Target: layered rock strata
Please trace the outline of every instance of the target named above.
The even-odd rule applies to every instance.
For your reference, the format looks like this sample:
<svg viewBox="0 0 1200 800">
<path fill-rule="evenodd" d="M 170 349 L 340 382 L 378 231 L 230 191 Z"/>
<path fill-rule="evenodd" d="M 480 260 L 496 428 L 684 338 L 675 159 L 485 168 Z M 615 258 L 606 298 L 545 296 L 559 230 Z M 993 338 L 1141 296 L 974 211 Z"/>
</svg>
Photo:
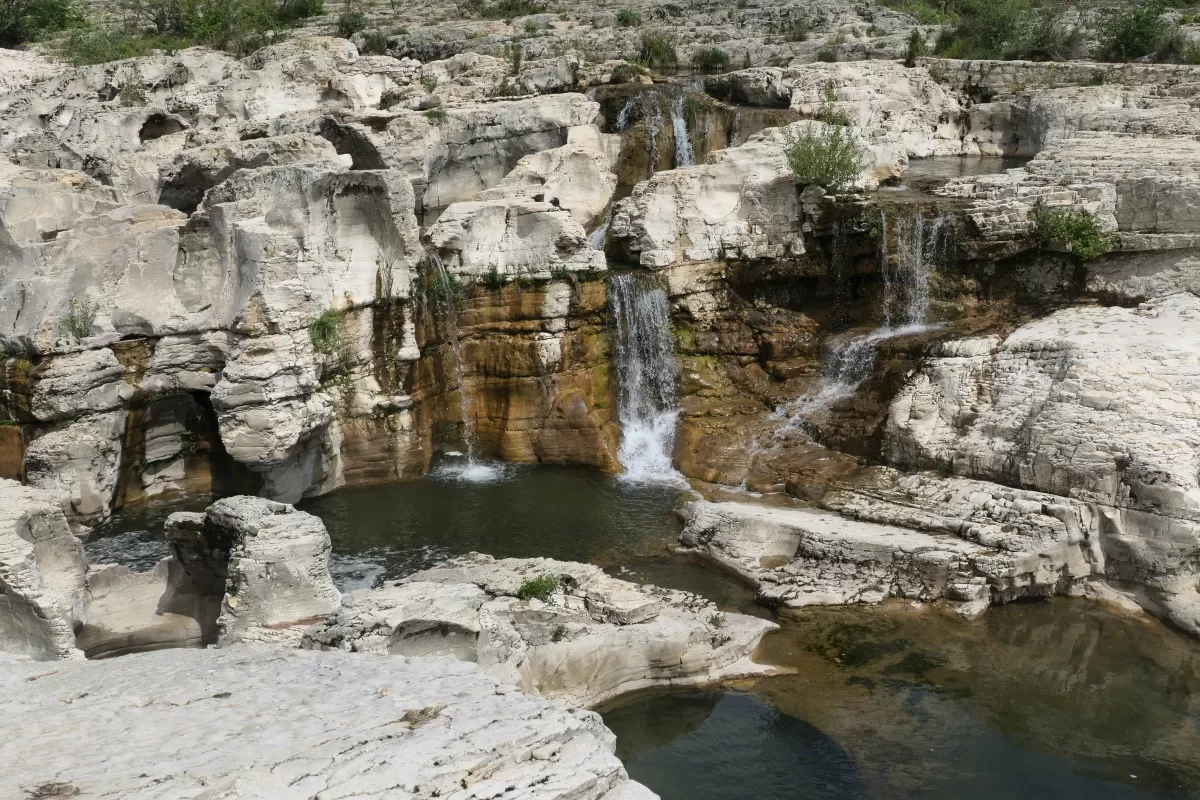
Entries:
<svg viewBox="0 0 1200 800">
<path fill-rule="evenodd" d="M 593 707 L 622 694 L 653 687 L 701 684 L 768 671 L 749 659 L 761 637 L 778 626 L 757 618 L 719 612 L 715 604 L 689 593 L 636 585 L 607 576 L 599 567 L 544 559 L 496 559 L 472 553 L 380 589 L 355 592 L 344 598 L 342 610 L 305 633 L 305 646 L 397 655 L 447 655 L 478 663 L 486 673 L 526 690 L 576 706 Z M 544 598 L 522 596 L 532 580 L 549 581 Z"/>
<path fill-rule="evenodd" d="M 398 791 L 413 798 L 482 797 L 508 792 L 546 800 L 653 800 L 654 794 L 630 780 L 614 753 L 615 739 L 595 713 L 565 708 L 520 692 L 484 675 L 476 666 L 452 659 L 384 658 L 280 649 L 261 645 L 240 645 L 224 649 L 147 653 L 101 662 L 42 665 L 0 661 L 1 714 L 28 734 L 6 738 L 0 749 L 6 768 L 0 776 L 0 793 L 7 797 L 146 798 L 168 796 L 217 796 L 230 798 L 393 797 Z M 211 733 L 197 742 L 178 733 L 198 726 Z M 72 746 L 82 731 L 95 739 L 89 747 Z M 52 761 L 42 757 L 50 750 L 62 752 Z"/>
</svg>

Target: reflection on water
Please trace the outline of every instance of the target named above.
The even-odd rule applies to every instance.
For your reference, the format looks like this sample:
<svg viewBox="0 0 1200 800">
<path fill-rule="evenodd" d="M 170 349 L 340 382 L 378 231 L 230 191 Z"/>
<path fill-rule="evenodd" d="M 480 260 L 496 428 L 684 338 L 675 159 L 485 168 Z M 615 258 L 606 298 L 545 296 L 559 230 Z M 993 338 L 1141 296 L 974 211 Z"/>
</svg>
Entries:
<svg viewBox="0 0 1200 800">
<path fill-rule="evenodd" d="M 343 565 L 352 561 L 361 574 L 363 564 L 378 564 L 378 579 L 398 578 L 432 566 L 448 557 L 474 551 L 501 557 L 546 557 L 599 564 L 620 578 L 701 592 L 728 607 L 750 603 L 752 594 L 697 565 L 686 564 L 666 554 L 666 547 L 678 538 L 678 523 L 672 511 L 684 491 L 670 485 L 633 483 L 591 469 L 565 467 L 504 465 L 502 481 L 470 483 L 440 469 L 412 483 L 343 491 L 302 503 L 300 507 L 324 519 L 333 543 L 335 580 L 345 589 L 363 585 L 361 580 L 348 584 L 339 577 Z"/>
<path fill-rule="evenodd" d="M 747 693 L 715 692 L 708 696 L 712 711 L 697 721 L 695 697 L 664 694 L 639 697 L 606 714 L 631 774 L 668 800 L 712 798 L 782 798 L 835 796 L 849 798 L 1200 798 L 1200 647 L 1150 620 L 1123 616 L 1089 602 L 1065 600 L 993 608 L 980 622 L 963 623 L 928 612 L 848 608 L 810 610 L 792 619 L 765 645 L 763 659 L 796 668 L 795 675 L 760 680 Z M 846 781 L 837 795 L 819 794 L 829 774 L 813 770 L 808 761 L 835 764 Z M 811 726 L 821 734 L 808 740 L 767 720 L 773 715 Z M 784 741 L 814 750 L 809 756 L 781 762 L 777 750 Z M 739 770 L 724 762 L 722 744 L 746 737 L 753 741 L 737 743 Z M 650 712 L 660 721 L 651 738 L 636 731 Z M 845 763 L 828 754 L 827 738 L 846 750 Z M 777 773 L 790 768 L 792 792 Z"/>
</svg>

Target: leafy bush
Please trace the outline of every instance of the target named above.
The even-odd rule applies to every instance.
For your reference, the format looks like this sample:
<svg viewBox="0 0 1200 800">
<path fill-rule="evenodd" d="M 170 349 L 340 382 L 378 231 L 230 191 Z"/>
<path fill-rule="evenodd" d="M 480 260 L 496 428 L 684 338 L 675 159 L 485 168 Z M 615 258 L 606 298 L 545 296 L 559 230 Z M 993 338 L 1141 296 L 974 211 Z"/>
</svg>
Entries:
<svg viewBox="0 0 1200 800">
<path fill-rule="evenodd" d="M 613 83 L 627 83 L 639 80 L 644 73 L 644 69 L 636 65 L 625 63 L 621 63 L 612 69 L 611 79 Z"/>
<path fill-rule="evenodd" d="M 904 62 L 905 66 L 911 68 L 916 66 L 917 60 L 927 54 L 927 47 L 924 35 L 918 28 L 914 28 L 911 32 L 907 41 Z"/>
<path fill-rule="evenodd" d="M 490 95 L 494 97 L 512 97 L 522 95 L 526 93 L 520 83 L 511 81 L 509 77 L 505 77 L 502 82 L 491 91 Z"/>
<path fill-rule="evenodd" d="M 363 52 L 367 54 L 371 54 L 386 55 L 388 47 L 388 39 L 385 32 L 378 30 L 374 30 L 366 33 Z"/>
<path fill-rule="evenodd" d="M 323 15 L 325 13 L 324 0 L 284 0 L 279 9 L 278 15 L 281 21 L 291 24 L 299 20 Z"/>
<path fill-rule="evenodd" d="M 309 324 L 309 335 L 314 348 L 319 352 L 327 355 L 334 353 L 343 346 L 343 339 L 341 331 L 340 316 L 336 311 L 327 310 Z"/>
<path fill-rule="evenodd" d="M 73 296 L 68 300 L 68 310 L 61 322 L 66 333 L 76 340 L 82 340 L 91 337 L 99 307 L 86 296 L 79 297 Z"/>
<path fill-rule="evenodd" d="M 347 39 L 366 28 L 366 20 L 365 16 L 361 11 L 354 10 L 344 12 L 338 17 L 337 24 L 337 32 L 340 37 Z"/>
<path fill-rule="evenodd" d="M 810 29 L 807 21 L 801 19 L 797 19 L 788 24 L 782 31 L 782 35 L 785 41 L 792 42 L 803 42 L 808 39 Z"/>
<path fill-rule="evenodd" d="M 1082 261 L 1091 261 L 1111 251 L 1116 245 L 1116 235 L 1101 230 L 1095 217 L 1085 212 L 1068 209 L 1053 209 L 1039 203 L 1032 210 L 1030 214 L 1034 224 L 1034 234 L 1044 246 L 1064 247 Z"/>
<path fill-rule="evenodd" d="M 829 47 L 823 47 L 817 52 L 815 57 L 817 62 L 835 63 L 839 60 L 836 51 Z"/>
<path fill-rule="evenodd" d="M 642 15 L 636 10 L 626 8 L 620 10 L 617 15 L 617 21 L 620 26 L 627 27 L 638 27 L 642 25 L 644 21 Z"/>
<path fill-rule="evenodd" d="M 692 67 L 699 71 L 709 73 L 727 70 L 729 63 L 729 55 L 723 50 L 716 47 L 698 49 L 692 56 Z"/>
<path fill-rule="evenodd" d="M 486 289 L 494 293 L 500 292 L 508 283 L 509 279 L 507 275 L 500 272 L 496 266 L 492 266 L 487 274 L 483 276 L 482 282 Z"/>
<path fill-rule="evenodd" d="M 663 33 L 655 31 L 646 31 L 641 34 L 639 54 L 635 62 L 651 69 L 657 69 L 676 68 L 678 61 L 678 57 L 674 41 Z"/>
<path fill-rule="evenodd" d="M 797 182 L 800 186 L 815 185 L 835 193 L 846 189 L 856 181 L 862 166 L 862 154 L 851 130 L 844 125 L 827 124 L 820 126 L 810 126 L 798 136 L 790 129 L 785 129 L 785 155 Z"/>
<path fill-rule="evenodd" d="M 476 14 L 485 19 L 500 19 L 509 20 L 519 17 L 540 13 L 544 13 L 546 9 L 544 5 L 533 0 L 498 0 L 493 4 L 487 4 L 480 0 L 467 0 L 461 6 L 464 11 Z"/>
<path fill-rule="evenodd" d="M 66 29 L 80 22 L 80 16 L 73 0 L 0 0 L 0 47 L 13 47 L 36 39 L 47 33 Z"/>
<path fill-rule="evenodd" d="M 447 112 L 443 109 L 439 107 L 435 107 L 424 112 L 426 118 L 436 125 L 442 125 L 447 121 L 448 117 Z"/>
<path fill-rule="evenodd" d="M 527 19 L 524 25 L 524 31 L 527 36 L 534 36 L 539 32 L 540 28 L 536 21 L 532 19 Z"/>
<path fill-rule="evenodd" d="M 543 573 L 534 578 L 524 581 L 518 589 L 517 597 L 522 600 L 536 599 L 547 602 L 560 585 L 560 579 L 554 575 Z"/>
<path fill-rule="evenodd" d="M 1148 0 L 1113 7 L 1101 16 L 1097 29 L 1097 37 L 1100 47 L 1100 56 L 1103 60 L 1122 62 L 1134 60 L 1155 53 L 1171 32 L 1170 25 L 1161 17 L 1166 7 L 1163 0 Z"/>
<path fill-rule="evenodd" d="M 505 49 L 505 56 L 509 64 L 509 74 L 513 76 L 518 75 L 522 67 L 524 60 L 524 48 L 522 44 L 518 42 L 511 42 Z"/>
<path fill-rule="evenodd" d="M 421 77 L 420 82 L 422 86 L 427 93 L 431 93 L 438 87 L 438 79 L 436 75 L 432 74 L 426 74 Z"/>
</svg>

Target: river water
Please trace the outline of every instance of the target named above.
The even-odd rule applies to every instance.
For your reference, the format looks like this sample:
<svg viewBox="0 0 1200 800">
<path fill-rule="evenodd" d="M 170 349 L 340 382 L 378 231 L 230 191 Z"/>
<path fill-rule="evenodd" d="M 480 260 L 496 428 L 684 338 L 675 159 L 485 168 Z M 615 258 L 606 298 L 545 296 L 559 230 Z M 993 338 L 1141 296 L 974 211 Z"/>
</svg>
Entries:
<svg viewBox="0 0 1200 800">
<path fill-rule="evenodd" d="M 630 774 L 667 800 L 855 798 L 984 798 L 1200 798 L 1200 645 L 1146 616 L 1127 616 L 1086 600 L 1058 600 L 1002 606 L 969 623 L 901 605 L 884 608 L 814 608 L 779 620 L 784 630 L 766 640 L 759 658 L 795 673 L 703 691 L 657 692 L 627 698 L 602 712 Z M 751 592 L 735 582 L 665 552 L 679 532 L 672 510 L 687 492 L 671 485 L 635 483 L 586 469 L 505 465 L 492 482 L 468 482 L 444 467 L 413 483 L 340 492 L 300 504 L 326 522 L 333 544 L 333 569 L 343 590 L 366 586 L 428 567 L 445 557 L 473 550 L 503 556 L 545 556 L 597 563 L 616 576 L 695 591 L 730 609 L 754 609 Z M 92 560 L 125 560 L 145 568 L 167 552 L 160 535 L 166 508 L 120 517 L 87 545 Z"/>
</svg>

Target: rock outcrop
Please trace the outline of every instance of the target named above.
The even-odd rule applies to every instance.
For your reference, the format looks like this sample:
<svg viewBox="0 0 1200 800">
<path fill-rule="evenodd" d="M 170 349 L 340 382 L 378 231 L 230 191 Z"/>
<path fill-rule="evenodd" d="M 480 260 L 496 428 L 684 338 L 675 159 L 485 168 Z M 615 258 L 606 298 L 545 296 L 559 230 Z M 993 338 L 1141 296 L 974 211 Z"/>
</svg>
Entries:
<svg viewBox="0 0 1200 800">
<path fill-rule="evenodd" d="M 75 646 L 74 627 L 84 609 L 86 598 L 84 583 L 86 565 L 81 546 L 70 530 L 60 508 L 45 493 L 0 478 L 0 652 L 14 653 L 40 659 L 80 658 L 82 654 Z"/>
<path fill-rule="evenodd" d="M 613 752 L 616 741 L 597 715 L 533 698 L 482 674 L 474 665 L 449 659 L 386 658 L 280 649 L 256 644 L 204 651 L 163 651 L 98 662 L 45 665 L 0 662 L 0 711 L 9 724 L 26 732 L 0 744 L 0 756 L 7 766 L 0 777 L 0 796 L 69 796 L 83 799 L 218 796 L 230 798 L 391 797 L 399 791 L 414 798 L 481 797 L 508 792 L 542 800 L 653 800 L 655 795 L 630 779 Z M 198 741 L 179 733 L 199 726 L 210 733 Z M 93 740 L 88 747 L 74 746 L 82 733 Z M 50 750 L 61 754 L 51 761 L 42 757 Z"/>
<path fill-rule="evenodd" d="M 599 567 L 544 559 L 502 559 L 472 553 L 377 590 L 365 590 L 347 595 L 342 611 L 305 633 L 305 646 L 397 655 L 448 655 L 478 663 L 485 672 L 503 681 L 574 706 L 592 707 L 618 696 L 645 688 L 701 684 L 768 671 L 749 659 L 762 636 L 778 626 L 757 618 L 719 612 L 714 604 L 695 595 L 634 584 L 609 577 Z M 526 594 L 533 581 L 547 582 L 541 598 Z"/>
</svg>

